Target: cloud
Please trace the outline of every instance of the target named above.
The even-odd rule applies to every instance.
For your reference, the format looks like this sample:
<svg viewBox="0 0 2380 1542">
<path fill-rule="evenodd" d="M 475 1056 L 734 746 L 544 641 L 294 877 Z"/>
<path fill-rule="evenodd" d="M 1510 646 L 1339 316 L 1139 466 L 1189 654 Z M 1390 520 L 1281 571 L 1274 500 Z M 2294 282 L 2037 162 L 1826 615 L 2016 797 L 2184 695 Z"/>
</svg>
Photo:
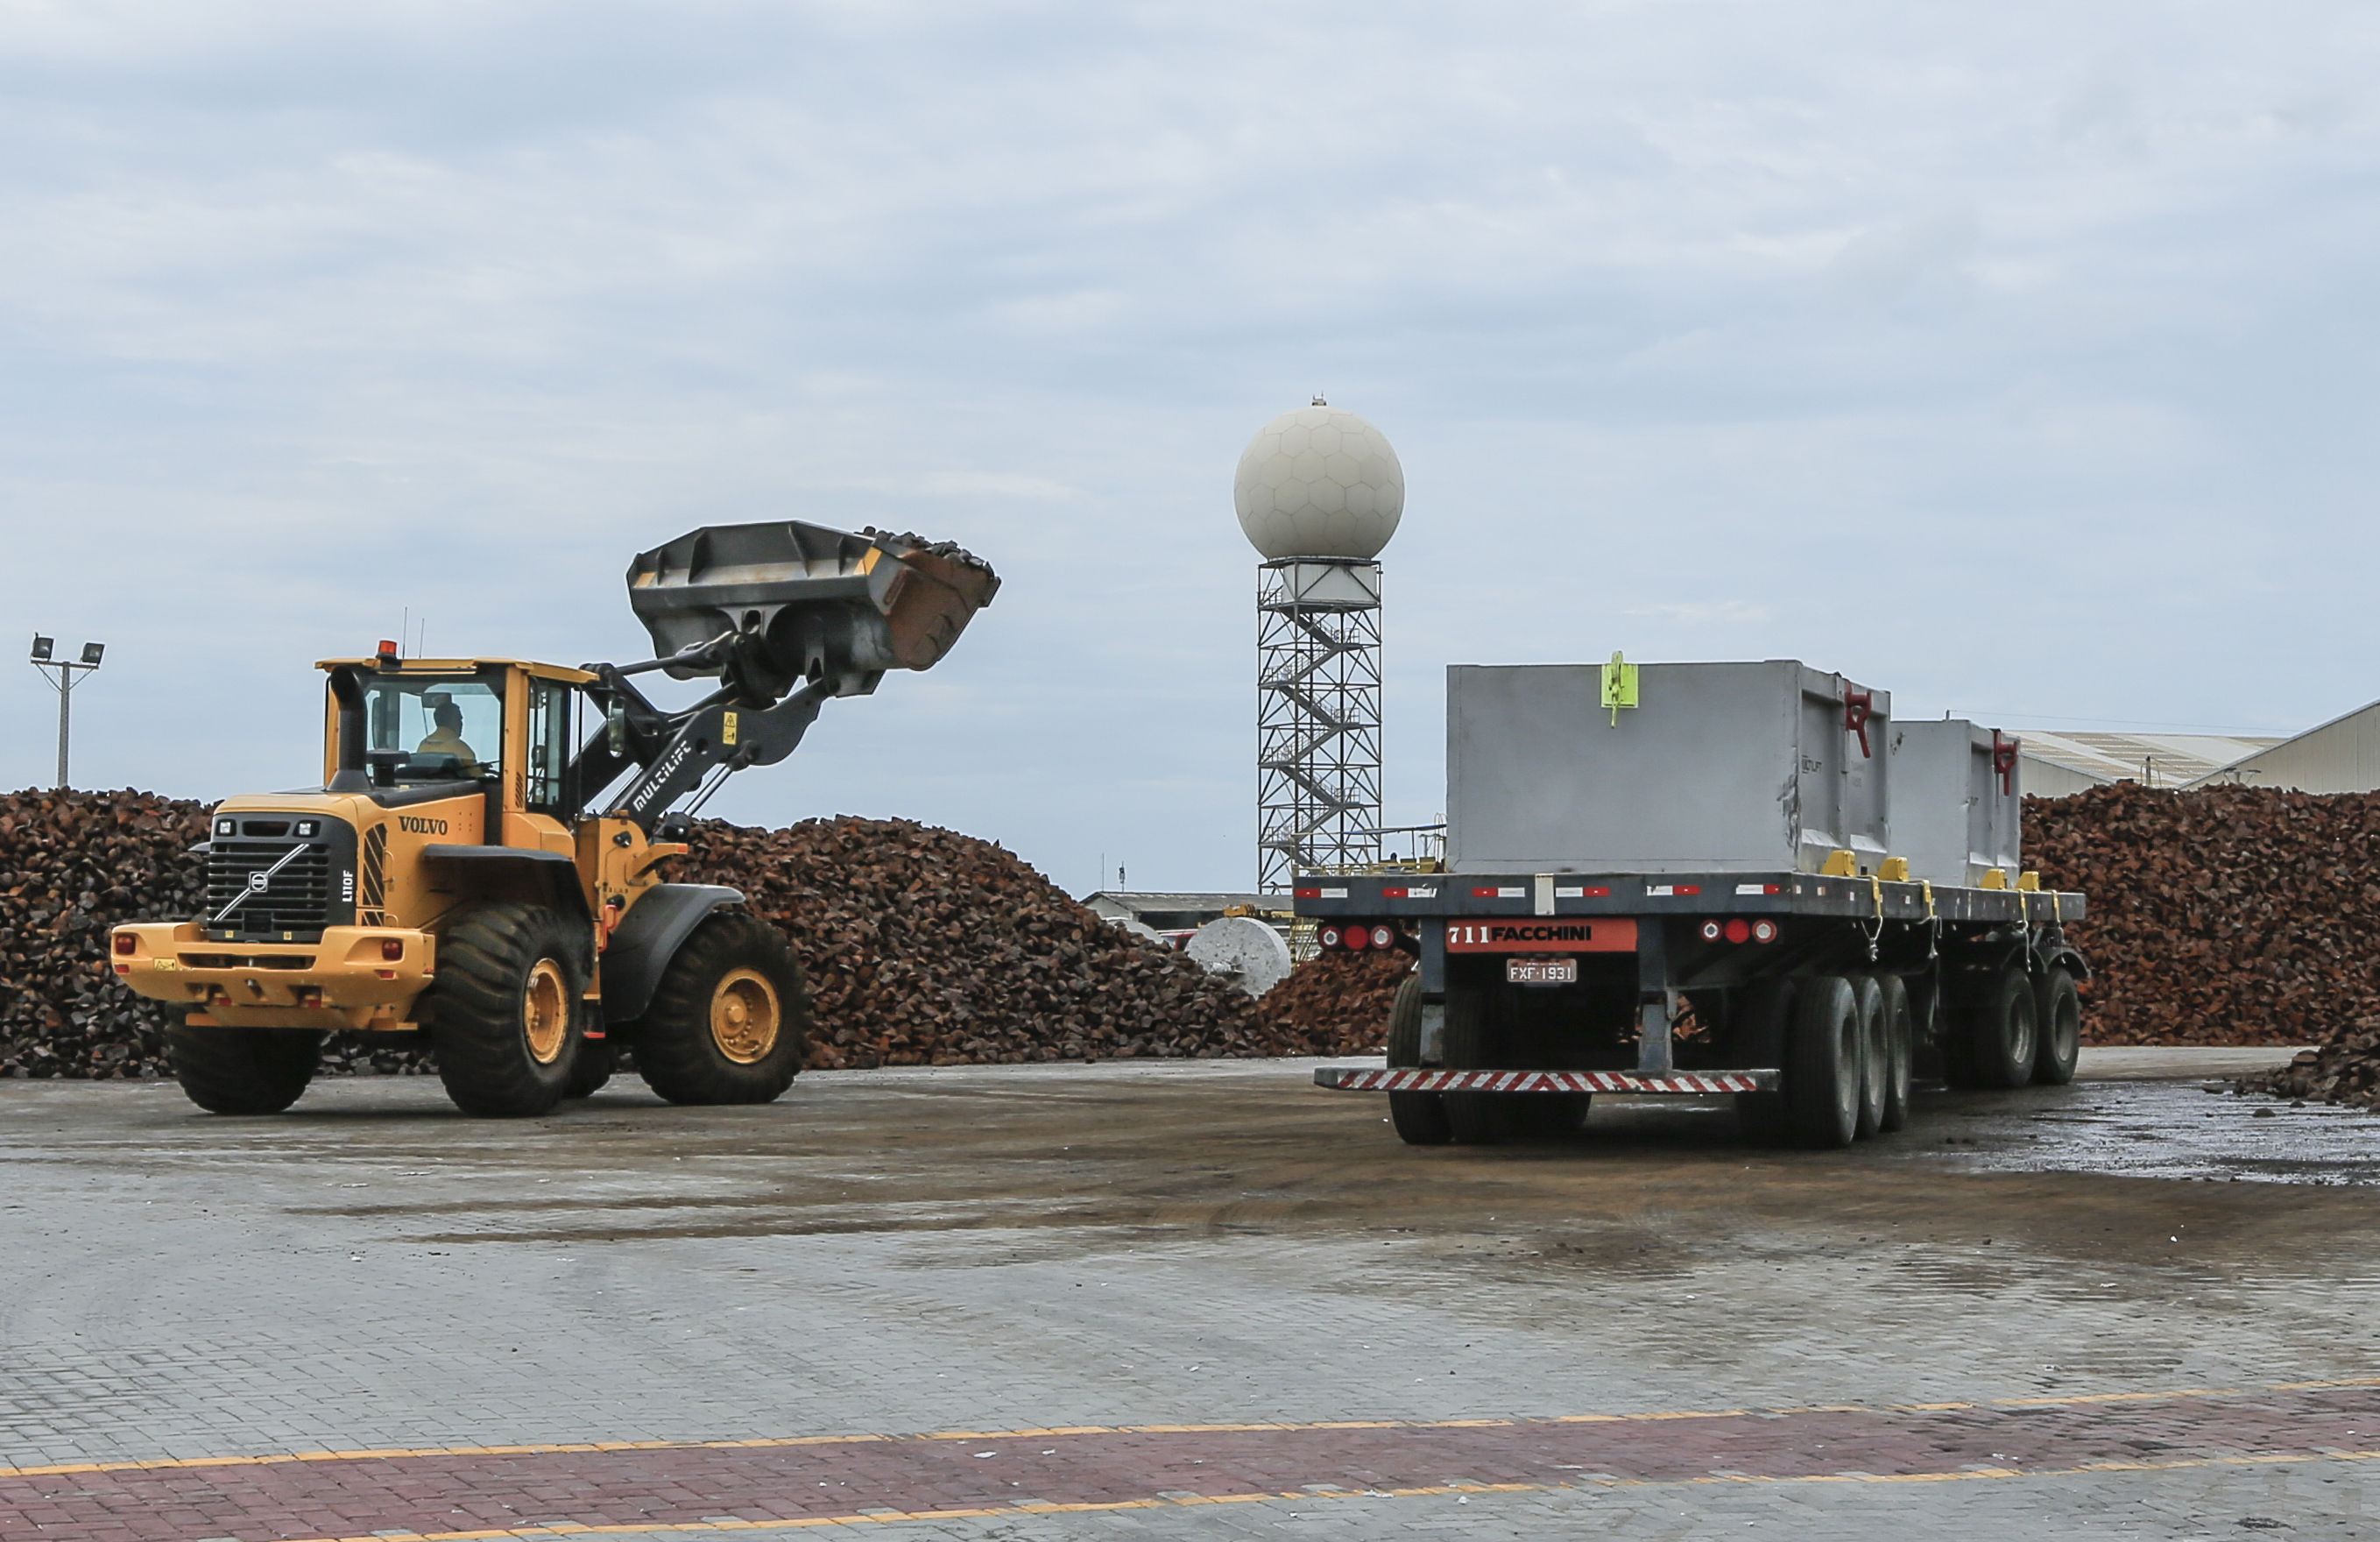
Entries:
<svg viewBox="0 0 2380 1542">
<path fill-rule="evenodd" d="M 1831 262 L 1833 275 L 1845 289 L 1870 298 L 1898 298 L 1925 283 L 1961 276 L 1981 245 L 1981 228 L 1972 207 L 1945 204 L 1865 230 L 1845 242 Z"/>
<path fill-rule="evenodd" d="M 794 762 L 739 779 L 716 807 L 752 820 L 847 808 L 922 816 L 996 837 L 1080 882 L 1101 850 L 1170 883 L 1235 885 L 1252 870 L 1253 574 L 1230 508 L 1231 467 L 1253 428 L 1319 387 L 1385 431 L 1406 466 L 1410 504 L 1389 563 L 1390 823 L 1434 812 L 1441 665 L 1461 659 L 1796 653 L 1904 692 L 2085 716 L 2229 721 L 2241 698 L 2296 723 L 2366 698 L 2375 623 L 2353 578 L 2373 564 L 2373 111 L 2380 23 L 2345 5 L 2296 5 L 2285 19 L 2119 4 L 1919 13 L 1873 1 L 1463 6 L 648 2 L 0 4 L 0 610 L 19 627 L 110 640 L 109 666 L 77 696 L 79 762 L 91 778 L 205 795 L 303 781 L 316 745 L 314 658 L 370 646 L 409 606 L 444 644 L 578 661 L 645 647 L 618 591 L 627 555 L 698 523 L 789 516 L 950 535 L 1002 566 L 1002 595 L 939 669 L 833 708 Z M 29 669 L 0 698 L 30 732 L 0 744 L 0 781 L 45 776 L 48 694 Z"/>
</svg>

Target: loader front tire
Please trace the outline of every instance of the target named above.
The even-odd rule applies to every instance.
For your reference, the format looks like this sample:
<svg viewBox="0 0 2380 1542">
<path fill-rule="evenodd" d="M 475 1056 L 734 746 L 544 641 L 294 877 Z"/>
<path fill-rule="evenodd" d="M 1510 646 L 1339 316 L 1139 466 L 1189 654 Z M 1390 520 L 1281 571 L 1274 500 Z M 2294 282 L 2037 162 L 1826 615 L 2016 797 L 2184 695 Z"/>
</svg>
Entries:
<svg viewBox="0 0 2380 1542">
<path fill-rule="evenodd" d="M 776 929 L 747 914 L 722 911 L 708 917 L 687 937 L 663 973 L 632 1040 L 638 1069 L 652 1090 L 674 1103 L 698 1105 L 767 1103 L 783 1094 L 802 1067 L 808 1049 L 808 996 L 803 972 L 785 938 Z"/>
<path fill-rule="evenodd" d="M 441 1078 L 452 1100 L 468 1115 L 520 1118 L 548 1113 L 569 1094 L 576 1072 L 587 982 L 584 965 L 585 929 L 551 908 L 519 902 L 492 902 L 471 907 L 449 923 L 439 940 L 437 981 L 430 996 L 429 1029 Z"/>
<path fill-rule="evenodd" d="M 281 1112 L 296 1102 L 307 1087 L 317 1066 L 322 1036 L 319 1031 L 280 1028 L 176 1026 L 166 1030 L 168 1058 L 178 1083 L 191 1101 L 210 1112 L 227 1115 L 264 1115 Z"/>
</svg>

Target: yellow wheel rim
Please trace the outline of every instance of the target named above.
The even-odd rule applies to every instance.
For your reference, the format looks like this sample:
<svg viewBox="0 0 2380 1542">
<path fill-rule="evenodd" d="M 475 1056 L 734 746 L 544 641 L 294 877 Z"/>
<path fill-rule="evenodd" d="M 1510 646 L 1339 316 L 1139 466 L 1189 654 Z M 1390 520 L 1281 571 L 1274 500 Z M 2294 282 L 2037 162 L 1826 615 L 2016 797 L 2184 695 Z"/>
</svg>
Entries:
<svg viewBox="0 0 2380 1542">
<path fill-rule="evenodd" d="M 550 1065 L 558 1061 L 567 1039 L 571 1006 L 566 978 L 560 965 L 552 959 L 540 959 L 531 969 L 524 997 L 523 1024 L 528 1048 L 537 1063 Z"/>
<path fill-rule="evenodd" d="M 710 1029 L 715 1045 L 727 1059 L 740 1064 L 753 1064 L 767 1057 L 778 1040 L 782 1017 L 777 990 L 764 976 L 747 967 L 724 975 L 715 989 L 710 1006 Z"/>
</svg>

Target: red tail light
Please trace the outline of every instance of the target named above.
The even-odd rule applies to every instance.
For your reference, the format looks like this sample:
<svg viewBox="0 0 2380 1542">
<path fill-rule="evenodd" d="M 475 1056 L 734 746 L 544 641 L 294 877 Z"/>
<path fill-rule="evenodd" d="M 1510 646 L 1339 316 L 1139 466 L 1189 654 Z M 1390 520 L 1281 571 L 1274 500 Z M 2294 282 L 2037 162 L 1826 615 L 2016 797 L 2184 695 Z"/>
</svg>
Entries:
<svg viewBox="0 0 2380 1542">
<path fill-rule="evenodd" d="M 1737 917 L 1729 920 L 1725 927 L 1725 936 L 1728 942 L 1740 944 L 1748 941 L 1752 934 L 1752 925 L 1742 918 Z"/>
<path fill-rule="evenodd" d="M 1325 949 L 1338 949 L 1342 944 L 1342 935 L 1338 928 L 1327 927 L 1320 929 L 1318 933 L 1319 945 Z"/>
<path fill-rule="evenodd" d="M 1385 950 L 1393 946 L 1397 936 L 1391 928 L 1385 926 L 1378 926 L 1372 929 L 1370 935 L 1371 947 L 1379 950 Z"/>
<path fill-rule="evenodd" d="M 382 954 L 385 961 L 396 961 L 402 959 L 404 953 L 404 942 L 398 939 L 386 939 L 382 941 Z"/>
<path fill-rule="evenodd" d="M 1368 945 L 1370 938 L 1369 930 L 1360 926 L 1347 928 L 1343 937 L 1343 946 L 1352 951 L 1361 951 Z"/>
<path fill-rule="evenodd" d="M 1765 943 L 1774 941 L 1779 932 L 1776 922 L 1766 919 L 1754 923 L 1751 929 L 1753 939 L 1756 941 Z"/>
<path fill-rule="evenodd" d="M 128 932 L 118 932 L 114 935 L 112 941 L 114 953 L 119 955 L 129 955 L 135 952 L 136 942 L 135 937 Z"/>
</svg>

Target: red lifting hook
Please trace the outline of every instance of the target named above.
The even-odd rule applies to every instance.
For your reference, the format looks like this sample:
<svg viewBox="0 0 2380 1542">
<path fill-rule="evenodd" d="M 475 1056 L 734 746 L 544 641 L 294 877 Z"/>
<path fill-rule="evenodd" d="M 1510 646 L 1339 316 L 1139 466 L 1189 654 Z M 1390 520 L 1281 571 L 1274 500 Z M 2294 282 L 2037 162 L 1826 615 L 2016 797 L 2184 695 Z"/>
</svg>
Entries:
<svg viewBox="0 0 2380 1542">
<path fill-rule="evenodd" d="M 2013 781 L 2019 761 L 2021 740 L 2013 739 L 2003 740 L 1999 731 L 1995 730 L 1993 735 L 1992 766 L 2001 778 L 2003 795 L 2014 795 Z"/>
<path fill-rule="evenodd" d="M 1845 690 L 1844 697 L 1845 714 L 1844 726 L 1846 731 L 1856 734 L 1864 758 L 1873 758 L 1867 733 L 1867 726 L 1873 715 L 1873 692 Z"/>
</svg>

